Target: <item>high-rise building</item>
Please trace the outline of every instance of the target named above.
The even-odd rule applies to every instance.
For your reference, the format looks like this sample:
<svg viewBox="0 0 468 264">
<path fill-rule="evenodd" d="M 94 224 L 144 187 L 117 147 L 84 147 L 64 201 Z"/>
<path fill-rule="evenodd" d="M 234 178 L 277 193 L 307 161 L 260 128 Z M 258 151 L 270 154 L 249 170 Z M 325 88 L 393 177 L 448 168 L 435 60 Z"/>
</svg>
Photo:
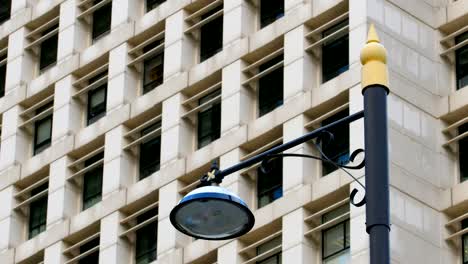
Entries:
<svg viewBox="0 0 468 264">
<path fill-rule="evenodd" d="M 311 159 L 289 158 L 272 160 L 271 170 L 261 171 L 258 164 L 226 177 L 222 185 L 241 196 L 253 211 L 257 222 L 249 233 L 236 239 L 216 242 L 190 238 L 175 230 L 168 219 L 170 211 L 186 193 L 194 189 L 213 161 L 225 168 L 343 117 L 362 110 L 360 51 L 365 42 L 369 26 L 372 22 L 387 50 L 391 92 L 388 97 L 390 162 L 391 244 L 392 263 L 468 264 L 468 0 L 111 0 L 0 0 L 0 263 L 40 264 L 102 263 L 111 264 L 189 264 L 368 263 L 369 247 L 365 226 L 365 208 L 349 205 L 350 191 L 360 186 L 342 170 L 329 163 Z M 353 151 L 364 147 L 363 121 L 333 129 L 333 139 L 304 143 L 288 152 L 320 156 L 319 145 L 324 154 L 336 163 L 347 164 Z M 363 182 L 365 173 L 362 169 L 349 172 Z M 354 162 L 359 163 L 364 157 L 359 155 Z"/>
</svg>

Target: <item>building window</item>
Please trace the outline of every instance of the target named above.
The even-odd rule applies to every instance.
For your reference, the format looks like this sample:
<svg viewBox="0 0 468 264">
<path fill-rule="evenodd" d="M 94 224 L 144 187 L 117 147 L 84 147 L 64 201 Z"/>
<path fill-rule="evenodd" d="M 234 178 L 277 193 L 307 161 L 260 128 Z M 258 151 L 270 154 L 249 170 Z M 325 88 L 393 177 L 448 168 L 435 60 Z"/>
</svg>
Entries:
<svg viewBox="0 0 468 264">
<path fill-rule="evenodd" d="M 40 45 L 40 59 L 39 68 L 41 72 L 50 66 L 55 64 L 57 60 L 58 38 L 58 34 L 53 34 L 53 35 L 44 40 Z M 42 33 L 42 36 L 45 36 L 58 28 L 58 24 L 46 30 Z"/>
<path fill-rule="evenodd" d="M 284 16 L 284 0 L 261 0 L 260 3 L 260 22 L 261 28 L 267 26 L 275 21 L 280 18 Z"/>
<path fill-rule="evenodd" d="M 223 16 L 220 16 L 200 27 L 200 62 L 201 62 L 211 57 L 217 53 L 222 50 L 223 42 Z M 212 10 L 201 16 L 202 20 L 206 19 L 224 8 L 221 5 L 216 8 Z"/>
<path fill-rule="evenodd" d="M 462 239 L 462 258 L 463 264 L 468 264 L 468 234 L 464 234 L 461 239 Z M 463 221 L 462 219 L 461 226 L 462 230 L 468 228 L 468 219 L 464 219 Z"/>
<path fill-rule="evenodd" d="M 4 54 L 6 55 L 0 56 L 0 97 L 2 97 L 5 95 L 6 77 L 7 56 L 7 55 L 8 54 Z"/>
<path fill-rule="evenodd" d="M 135 252 L 136 264 L 148 264 L 157 259 L 157 221 L 153 221 L 140 229 L 136 231 L 136 247 Z M 137 224 L 140 224 L 148 220 L 158 214 L 158 209 L 154 208 L 143 214 L 137 217 Z"/>
<path fill-rule="evenodd" d="M 29 220 L 29 227 L 28 238 L 30 239 L 36 236 L 46 230 L 47 206 L 47 196 L 42 196 L 42 197 L 30 203 Z M 48 189 L 48 182 L 36 188 L 31 191 L 31 197 L 36 195 Z"/>
<path fill-rule="evenodd" d="M 465 137 L 459 141 L 459 157 L 460 177 L 460 181 L 463 182 L 467 180 L 468 180 L 468 162 L 465 161 L 468 161 L 468 137 Z M 461 125 L 458 129 L 459 135 L 463 134 L 468 132 L 468 123 L 467 123 L 463 125 Z"/>
<path fill-rule="evenodd" d="M 166 1 L 167 0 L 146 0 L 146 8 L 147 12 L 148 12 L 156 8 L 160 5 Z"/>
<path fill-rule="evenodd" d="M 38 154 L 49 147 L 51 145 L 52 129 L 52 114 L 50 114 L 45 117 L 39 120 L 34 123 L 34 146 L 33 151 L 34 155 Z M 48 110 L 53 106 L 53 102 L 51 102 L 37 109 L 35 115 L 37 116 L 43 112 Z"/>
<path fill-rule="evenodd" d="M 324 264 L 343 263 L 350 263 L 350 223 L 349 219 L 348 219 L 322 231 L 322 259 Z M 328 222 L 349 212 L 349 206 L 343 206 L 335 210 L 327 213 L 322 216 L 322 223 Z"/>
<path fill-rule="evenodd" d="M 267 173 L 263 173 L 259 167 L 257 170 L 257 201 L 258 209 L 262 207 L 269 204 L 279 198 L 283 196 L 282 185 L 282 174 L 283 166 L 281 157 L 276 159 L 271 160 L 269 164 Z"/>
<path fill-rule="evenodd" d="M 261 245 L 256 248 L 256 255 L 258 256 L 274 249 L 281 245 L 282 241 L 282 237 L 280 236 L 279 236 Z M 277 253 L 272 255 L 260 261 L 255 262 L 258 264 L 281 264 L 282 262 L 282 256 L 281 251 Z"/>
<path fill-rule="evenodd" d="M 259 116 L 262 116 L 270 112 L 283 104 L 283 67 L 280 67 L 260 78 L 258 82 L 258 86 Z M 270 68 L 283 61 L 283 54 L 263 64 L 259 68 L 259 72 L 262 72 Z"/>
<path fill-rule="evenodd" d="M 107 81 L 92 90 L 88 92 L 88 97 L 87 120 L 87 126 L 97 121 L 104 116 L 105 116 L 106 112 L 107 88 Z M 89 84 L 100 82 L 105 78 L 107 78 L 107 72 L 104 72 L 94 77 L 89 79 Z"/>
<path fill-rule="evenodd" d="M 92 37 L 93 41 L 96 40 L 109 32 L 111 28 L 112 2 L 109 2 L 95 11 L 94 12 L 92 16 Z M 95 5 L 103 1 L 104 0 L 97 0 L 93 2 L 93 5 Z"/>
<path fill-rule="evenodd" d="M 160 52 L 155 55 L 149 58 L 144 60 L 143 67 L 144 67 L 143 74 L 143 94 L 147 93 L 163 83 L 163 76 L 164 56 L 164 52 Z M 143 53 L 147 53 L 154 49 L 163 43 L 164 39 L 155 42 L 143 48 Z"/>
<path fill-rule="evenodd" d="M 91 207 L 97 203 L 101 201 L 102 195 L 102 187 L 103 167 L 102 163 L 98 166 L 85 173 L 83 179 L 83 211 Z M 90 159 L 86 160 L 84 166 L 87 167 L 99 162 L 104 158 L 104 153 L 100 152 L 102 153 L 96 155 Z"/>
<path fill-rule="evenodd" d="M 11 6 L 11 1 L 13 0 L 0 0 L 0 24 L 4 22 L 10 18 Z"/>
<path fill-rule="evenodd" d="M 456 50 L 456 71 L 457 85 L 457 89 L 460 89 L 468 85 L 468 45 L 466 45 Z M 466 32 L 461 35 L 455 38 L 455 43 L 457 44 L 467 40 L 468 38 L 468 32 Z"/>
<path fill-rule="evenodd" d="M 160 135 L 155 138 L 151 138 L 147 139 L 141 143 L 140 148 L 139 170 L 140 174 L 140 180 L 145 178 L 149 176 L 160 169 L 160 157 L 161 139 Z M 141 131 L 141 137 L 145 136 L 161 127 L 161 123 L 159 122 Z"/>
<path fill-rule="evenodd" d="M 326 82 L 332 79 L 342 73 L 348 70 L 349 66 L 349 36 L 347 32 L 345 35 L 339 34 L 335 37 L 333 37 L 329 40 L 325 41 L 322 47 L 322 83 Z M 344 27 L 348 25 L 348 20 L 346 20 L 322 32 L 322 37 L 324 38 L 333 34 Z"/>
<path fill-rule="evenodd" d="M 97 250 L 79 260 L 79 264 L 99 264 L 99 251 Z M 83 254 L 88 251 L 92 251 L 94 248 L 98 247 L 100 242 L 98 237 L 96 238 L 80 246 L 80 254 Z"/>
<path fill-rule="evenodd" d="M 349 124 L 343 124 L 328 130 L 329 132 L 333 134 L 333 140 L 330 141 L 326 138 L 322 139 L 326 142 L 322 142 L 322 150 L 326 157 L 337 164 L 344 165 L 349 162 Z M 344 110 L 322 121 L 322 126 L 324 126 L 332 123 L 347 116 L 348 116 L 348 110 Z M 322 175 L 326 175 L 336 170 L 336 166 L 327 162 L 322 162 Z"/>
<path fill-rule="evenodd" d="M 221 102 L 217 101 L 212 104 L 208 104 L 205 108 L 198 113 L 198 148 L 202 148 L 220 137 L 221 123 Z M 214 92 L 199 99 L 199 105 L 205 104 L 216 97 L 220 95 L 221 91 L 218 90 Z"/>
</svg>

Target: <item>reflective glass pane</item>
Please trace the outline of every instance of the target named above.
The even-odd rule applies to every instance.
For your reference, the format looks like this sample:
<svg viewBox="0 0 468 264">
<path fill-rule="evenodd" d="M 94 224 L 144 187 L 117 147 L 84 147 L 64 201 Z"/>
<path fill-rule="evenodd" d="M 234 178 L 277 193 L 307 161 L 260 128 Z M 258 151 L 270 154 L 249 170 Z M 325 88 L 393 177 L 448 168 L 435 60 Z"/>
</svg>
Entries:
<svg viewBox="0 0 468 264">
<path fill-rule="evenodd" d="M 260 5 L 260 20 L 261 28 L 262 28 L 272 23 L 278 19 L 284 16 L 284 0 L 261 0 Z"/>
<path fill-rule="evenodd" d="M 48 118 L 44 120 L 38 121 L 39 123 L 37 127 L 37 132 L 36 130 L 37 136 L 37 144 L 40 144 L 48 140 L 50 140 L 51 136 L 52 119 L 50 118 Z"/>
<path fill-rule="evenodd" d="M 100 37 L 110 31 L 111 25 L 111 20 L 112 2 L 111 2 L 96 10 L 93 14 L 92 35 L 92 39 L 94 40 Z M 103 0 L 99 0 L 94 2 L 95 5 Z"/>
<path fill-rule="evenodd" d="M 455 55 L 456 53 L 456 65 L 457 89 L 460 89 L 468 85 L 468 45 L 466 45 L 456 50 Z M 466 32 L 455 39 L 455 43 L 459 43 L 468 39 L 468 32 Z"/>
<path fill-rule="evenodd" d="M 344 224 L 340 224 L 327 230 L 323 232 L 323 257 L 326 258 L 344 249 L 345 247 L 345 238 L 343 237 L 344 233 Z"/>
<path fill-rule="evenodd" d="M 214 55 L 222 49 L 223 39 L 223 15 L 203 25 L 200 29 L 200 62 L 204 61 Z M 214 14 L 223 8 L 223 5 L 222 5 L 210 11 L 202 16 L 202 19 L 206 18 Z"/>
<path fill-rule="evenodd" d="M 93 95 L 91 98 L 90 102 L 90 106 L 93 108 L 98 106 L 101 104 L 105 103 L 105 95 L 106 97 L 105 89 L 98 89 Z"/>
<path fill-rule="evenodd" d="M 323 264 L 347 264 L 351 263 L 351 261 L 350 250 L 348 249 L 336 255 L 330 257 L 323 261 Z"/>
</svg>

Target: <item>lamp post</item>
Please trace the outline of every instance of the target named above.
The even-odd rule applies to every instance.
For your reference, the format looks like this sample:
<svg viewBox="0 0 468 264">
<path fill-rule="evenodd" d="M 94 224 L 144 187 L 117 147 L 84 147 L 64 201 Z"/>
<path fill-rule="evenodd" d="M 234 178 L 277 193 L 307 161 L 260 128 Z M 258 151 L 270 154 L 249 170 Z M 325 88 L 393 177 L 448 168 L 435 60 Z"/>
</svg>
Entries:
<svg viewBox="0 0 468 264">
<path fill-rule="evenodd" d="M 359 190 L 353 189 L 350 195 L 352 205 L 359 206 L 366 204 L 366 230 L 369 235 L 370 247 L 370 264 L 390 264 L 389 233 L 390 229 L 388 156 L 388 145 L 386 99 L 389 92 L 388 85 L 388 74 L 386 64 L 386 49 L 381 45 L 373 25 L 370 25 L 367 42 L 361 52 L 362 74 L 362 91 L 364 98 L 364 110 L 317 129 L 289 142 L 282 144 L 223 170 L 219 170 L 215 163 L 210 172 L 202 177 L 199 188 L 187 194 L 171 212 L 170 219 L 174 227 L 181 232 L 193 237 L 210 240 L 220 240 L 238 237 L 250 231 L 254 225 L 255 217 L 241 198 L 225 189 L 218 186 L 225 176 L 260 162 L 262 169 L 267 169 L 269 162 L 277 158 L 292 157 L 312 158 L 322 160 L 342 169 L 355 180 L 364 187 L 361 183 L 344 169 L 359 169 L 365 166 L 366 192 L 364 199 L 359 202 L 355 202 L 355 196 Z M 340 125 L 347 124 L 364 117 L 365 146 L 365 160 L 355 166 L 350 166 L 338 164 L 329 159 L 321 150 L 319 141 L 326 137 L 333 139 L 328 130 Z M 322 157 L 282 152 L 295 146 L 313 140 Z M 364 150 L 359 149 L 350 154 L 350 161 L 354 161 L 355 157 Z"/>
</svg>

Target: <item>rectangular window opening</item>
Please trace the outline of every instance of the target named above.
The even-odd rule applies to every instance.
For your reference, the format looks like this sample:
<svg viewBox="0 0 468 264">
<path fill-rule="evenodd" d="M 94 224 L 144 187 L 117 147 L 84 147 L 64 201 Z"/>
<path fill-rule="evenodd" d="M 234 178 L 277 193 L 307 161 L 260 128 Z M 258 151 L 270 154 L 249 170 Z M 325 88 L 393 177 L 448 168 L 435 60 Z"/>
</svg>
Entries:
<svg viewBox="0 0 468 264">
<path fill-rule="evenodd" d="M 268 74 L 260 78 L 258 82 L 258 98 L 259 116 L 262 116 L 272 111 L 283 104 L 283 78 L 284 80 L 283 72 L 283 68 L 282 66 Z M 283 61 L 283 54 L 270 60 L 259 67 L 259 71 L 262 72 L 275 65 L 282 61 Z"/>
<path fill-rule="evenodd" d="M 93 41 L 95 41 L 110 32 L 111 26 L 112 3 L 113 2 L 109 2 L 95 11 L 94 12 L 92 16 L 92 37 Z M 97 4 L 104 0 L 97 0 L 93 2 L 93 6 Z"/>
<path fill-rule="evenodd" d="M 209 144 L 220 137 L 221 125 L 221 103 L 218 101 L 214 103 L 205 107 L 202 111 L 198 112 L 198 129 L 197 133 L 198 141 L 198 148 L 201 148 Z M 207 102 L 220 95 L 222 91 L 217 90 L 199 99 L 199 105 L 203 104 Z"/>
<path fill-rule="evenodd" d="M 464 181 L 468 180 L 468 162 L 465 161 L 468 161 L 468 138 L 466 137 L 459 141 L 459 160 L 460 178 L 460 182 L 464 182 Z M 468 123 L 461 125 L 458 129 L 459 134 L 464 134 L 462 133 L 468 132 Z"/>
<path fill-rule="evenodd" d="M 163 83 L 164 56 L 164 52 L 161 52 L 149 58 L 144 60 L 143 67 L 143 95 L 151 91 L 155 88 Z M 143 53 L 149 52 L 151 50 L 155 48 L 164 42 L 164 38 L 160 40 L 155 42 L 143 48 Z"/>
<path fill-rule="evenodd" d="M 159 170 L 160 164 L 161 136 L 156 137 L 147 139 L 141 143 L 140 148 L 139 171 L 139 175 L 140 180 L 145 178 L 151 175 L 155 172 Z M 152 132 L 161 127 L 161 122 L 158 122 L 141 131 L 141 135 L 142 137 Z"/>
<path fill-rule="evenodd" d="M 278 19 L 284 16 L 284 0 L 261 0 L 260 3 L 260 24 L 261 28 L 265 27 L 272 23 Z"/>
<path fill-rule="evenodd" d="M 47 196 L 43 196 L 35 201 L 31 202 L 30 206 L 29 215 L 29 228 L 28 237 L 29 239 L 33 238 L 46 230 L 47 206 Z M 44 191 L 48 188 L 48 183 L 46 183 L 36 188 L 31 191 L 31 196 L 36 195 Z"/>
<path fill-rule="evenodd" d="M 36 155 L 40 153 L 46 149 L 51 145 L 52 130 L 52 126 L 53 122 L 52 114 L 50 114 L 45 117 L 39 120 L 34 123 L 34 143 L 33 154 Z M 37 109 L 35 114 L 36 116 L 52 107 L 53 107 L 53 102 L 51 102 Z"/>
<path fill-rule="evenodd" d="M 99 262 L 99 251 L 95 251 L 79 260 L 78 264 L 98 264 Z M 96 247 L 100 245 L 100 239 L 96 238 L 82 245 L 79 249 L 81 254 L 91 250 Z"/>
<path fill-rule="evenodd" d="M 83 177 L 83 211 L 91 207 L 101 201 L 102 197 L 102 186 L 103 168 L 102 164 L 85 173 Z M 88 167 L 104 158 L 104 153 L 101 152 L 93 157 L 85 161 L 84 166 Z"/>
<path fill-rule="evenodd" d="M 41 72 L 45 70 L 56 63 L 57 59 L 58 41 L 58 33 L 51 36 L 45 40 L 40 44 L 40 51 L 39 68 Z M 59 25 L 58 24 L 54 26 L 53 26 L 42 33 L 42 37 L 53 31 L 57 29 Z"/>
<path fill-rule="evenodd" d="M 156 8 L 163 3 L 167 1 L 165 0 L 146 0 L 146 11 L 148 12 Z"/>
<path fill-rule="evenodd" d="M 326 229 L 322 231 L 322 259 L 324 264 L 343 263 L 350 263 L 350 223 L 349 219 L 346 220 Z M 344 205 L 333 211 L 327 213 L 322 216 L 322 223 L 328 222 L 348 212 L 349 212 L 349 205 Z"/>
<path fill-rule="evenodd" d="M 336 77 L 349 69 L 349 35 L 347 32 L 344 36 L 334 37 L 330 40 L 324 42 L 322 46 L 322 84 Z M 344 27 L 348 25 L 348 18 L 346 20 L 322 32 L 322 39 L 334 33 Z"/>
<path fill-rule="evenodd" d="M 157 259 L 157 231 L 158 233 L 157 225 L 157 221 L 147 224 L 147 225 L 136 231 L 136 246 L 135 252 L 136 264 L 147 264 Z M 158 214 L 158 208 L 154 208 L 137 217 L 137 224 L 142 223 Z"/>
<path fill-rule="evenodd" d="M 466 45 L 456 50 L 455 54 L 456 60 L 456 72 L 457 86 L 457 90 L 462 88 L 468 85 L 468 45 Z M 468 39 L 468 32 L 466 32 L 455 38 L 455 43 L 457 44 Z"/>
<path fill-rule="evenodd" d="M 282 185 L 283 181 L 283 165 L 282 158 L 276 158 L 278 159 L 271 160 L 268 167 L 268 170 L 265 174 L 259 167 L 257 170 L 257 201 L 258 209 L 265 206 L 282 197 L 283 193 Z"/>
<path fill-rule="evenodd" d="M 338 164 L 342 165 L 346 165 L 349 161 L 349 124 L 343 124 L 328 130 L 333 134 L 333 139 L 325 144 L 322 144 L 322 150 L 326 157 L 332 161 Z M 344 110 L 322 121 L 322 126 L 330 124 L 336 121 L 348 116 L 348 110 Z M 327 162 L 322 162 L 322 175 L 324 176 L 336 170 L 337 169 L 334 165 Z"/>
<path fill-rule="evenodd" d="M 278 236 L 278 237 L 264 243 L 256 248 L 256 255 L 258 256 L 275 248 L 281 245 L 282 243 L 282 236 Z M 272 255 L 260 261 L 255 262 L 258 264 L 281 264 L 282 262 L 282 254 L 283 253 L 279 252 L 277 253 Z"/>
<path fill-rule="evenodd" d="M 87 125 L 90 125 L 94 123 L 104 116 L 105 116 L 106 112 L 107 90 L 107 82 L 99 86 L 88 92 L 87 119 Z M 94 77 L 89 80 L 89 85 L 105 77 L 108 73 L 106 71 Z"/>
<path fill-rule="evenodd" d="M 2 65 L 0 65 L 0 97 L 2 97 L 5 95 L 6 77 L 6 69 L 7 65 L 6 60 L 5 63 Z M 0 62 L 5 60 L 7 59 L 7 54 L 0 56 Z"/>
<path fill-rule="evenodd" d="M 220 16 L 204 25 L 200 29 L 200 63 L 207 59 L 211 57 L 217 53 L 222 50 L 223 42 L 223 16 Z M 202 20 L 214 14 L 222 9 L 224 5 L 220 5 L 220 6 L 212 10 L 201 16 Z"/>
<path fill-rule="evenodd" d="M 1 24 L 6 21 L 10 18 L 11 8 L 11 1 L 13 0 L 0 0 L 0 24 Z"/>
</svg>

